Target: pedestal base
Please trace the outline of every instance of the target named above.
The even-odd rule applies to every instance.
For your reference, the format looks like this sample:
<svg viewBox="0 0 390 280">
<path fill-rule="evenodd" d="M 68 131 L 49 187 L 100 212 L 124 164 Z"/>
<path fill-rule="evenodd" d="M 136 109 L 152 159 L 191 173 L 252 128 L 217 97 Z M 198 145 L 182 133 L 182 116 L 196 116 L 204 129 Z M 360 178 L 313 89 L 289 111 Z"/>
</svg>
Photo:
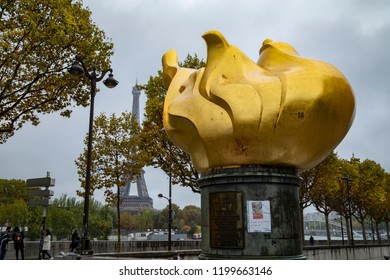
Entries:
<svg viewBox="0 0 390 280">
<path fill-rule="evenodd" d="M 198 181 L 201 191 L 202 231 L 202 250 L 199 259 L 305 259 L 303 252 L 301 220 L 299 201 L 299 191 L 300 179 L 296 170 L 291 168 L 279 167 L 247 166 L 247 167 L 219 169 L 205 172 Z"/>
</svg>

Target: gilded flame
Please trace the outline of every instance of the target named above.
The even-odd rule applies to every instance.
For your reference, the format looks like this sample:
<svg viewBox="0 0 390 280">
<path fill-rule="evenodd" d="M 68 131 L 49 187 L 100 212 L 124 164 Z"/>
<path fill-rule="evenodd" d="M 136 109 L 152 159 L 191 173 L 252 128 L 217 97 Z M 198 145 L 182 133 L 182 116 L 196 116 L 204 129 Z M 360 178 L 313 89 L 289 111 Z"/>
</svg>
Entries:
<svg viewBox="0 0 390 280">
<path fill-rule="evenodd" d="M 165 130 L 172 141 L 179 147 L 190 154 L 195 167 L 200 172 L 212 169 L 246 165 L 274 165 L 294 167 L 301 171 L 311 168 L 321 162 L 341 141 L 348 131 L 353 121 L 355 112 L 354 94 L 346 78 L 333 66 L 324 62 L 300 57 L 291 45 L 266 39 L 263 43 L 257 63 L 251 60 L 235 46 L 229 44 L 221 33 L 212 30 L 203 35 L 208 51 L 206 67 L 197 70 L 179 67 L 177 54 L 173 49 L 163 55 L 163 82 L 168 91 L 165 99 L 163 117 Z"/>
</svg>

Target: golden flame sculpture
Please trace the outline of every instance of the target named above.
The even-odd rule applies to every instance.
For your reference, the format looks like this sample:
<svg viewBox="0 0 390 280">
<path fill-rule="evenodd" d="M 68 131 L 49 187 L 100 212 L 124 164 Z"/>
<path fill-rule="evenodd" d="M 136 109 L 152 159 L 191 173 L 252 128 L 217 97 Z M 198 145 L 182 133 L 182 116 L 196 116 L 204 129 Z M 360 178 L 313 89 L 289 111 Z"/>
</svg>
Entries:
<svg viewBox="0 0 390 280">
<path fill-rule="evenodd" d="M 163 79 L 167 92 L 164 105 L 163 121 L 167 134 L 176 145 L 190 154 L 195 168 L 200 172 L 212 169 L 248 165 L 268 165 L 289 166 L 302 171 L 312 168 L 323 160 L 341 141 L 349 130 L 355 116 L 355 102 L 353 92 L 346 78 L 333 66 L 324 62 L 300 57 L 295 49 L 289 44 L 266 39 L 263 43 L 257 63 L 255 63 L 236 47 L 229 44 L 222 34 L 216 31 L 209 31 L 202 36 L 207 44 L 207 66 L 198 70 L 179 67 L 177 54 L 173 49 L 163 55 Z"/>
</svg>

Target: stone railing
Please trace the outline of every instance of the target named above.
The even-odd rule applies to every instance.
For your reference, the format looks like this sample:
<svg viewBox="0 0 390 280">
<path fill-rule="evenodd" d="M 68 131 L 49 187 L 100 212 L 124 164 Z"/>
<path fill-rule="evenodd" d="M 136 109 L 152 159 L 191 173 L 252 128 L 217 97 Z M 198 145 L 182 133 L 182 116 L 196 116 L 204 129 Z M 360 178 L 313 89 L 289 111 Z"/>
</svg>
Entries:
<svg viewBox="0 0 390 280">
<path fill-rule="evenodd" d="M 168 245 L 167 241 L 121 241 L 121 253 L 132 252 L 142 252 L 149 251 L 153 252 L 158 251 L 165 251 L 168 249 Z M 118 252 L 118 241 L 113 241 L 101 240 L 95 241 L 91 240 L 90 242 L 91 248 L 94 254 L 99 254 L 114 253 Z M 200 248 L 200 240 L 180 240 L 178 241 L 172 241 L 172 251 L 187 250 L 195 250 Z M 51 241 L 51 250 L 48 252 L 54 257 L 59 257 L 61 251 L 66 253 L 69 252 L 70 241 Z M 25 241 L 25 259 L 38 259 L 39 255 L 39 241 Z M 13 243 L 11 241 L 8 245 L 8 250 L 6 255 L 6 259 L 15 259 L 15 252 Z"/>
<path fill-rule="evenodd" d="M 167 259 L 174 258 L 179 254 L 181 259 L 198 259 L 198 255 L 200 254 L 201 240 L 188 240 L 172 241 L 172 252 L 167 252 L 167 241 L 121 241 L 121 253 L 117 255 L 118 249 L 118 243 L 115 241 L 100 241 L 91 241 L 91 247 L 93 251 L 93 257 L 99 258 L 114 259 L 117 257 L 122 258 L 144 258 L 148 259 L 155 258 Z M 354 246 L 330 245 L 332 246 L 325 245 L 305 246 L 303 250 L 307 260 L 381 260 L 390 255 L 390 244 L 383 244 L 365 245 L 359 244 Z M 39 242 L 29 241 L 25 241 L 25 259 L 38 259 L 39 249 Z M 53 257 L 60 258 L 60 251 L 69 252 L 70 241 L 53 241 L 50 252 Z M 15 259 L 15 252 L 12 241 L 8 246 L 8 251 L 6 255 L 6 259 Z"/>
</svg>

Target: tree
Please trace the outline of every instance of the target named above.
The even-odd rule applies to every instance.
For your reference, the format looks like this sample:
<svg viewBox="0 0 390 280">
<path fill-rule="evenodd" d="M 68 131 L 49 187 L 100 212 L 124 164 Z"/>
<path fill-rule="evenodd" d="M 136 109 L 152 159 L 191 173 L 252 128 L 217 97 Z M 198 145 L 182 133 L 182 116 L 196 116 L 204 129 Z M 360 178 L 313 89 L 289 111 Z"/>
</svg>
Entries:
<svg viewBox="0 0 390 280">
<path fill-rule="evenodd" d="M 148 231 L 151 229 L 153 229 L 153 217 L 155 213 L 155 211 L 154 210 L 144 209 L 139 213 L 138 217 L 139 227 L 141 230 Z"/>
<path fill-rule="evenodd" d="M 89 102 L 89 81 L 84 77 L 79 80 L 75 79 L 66 73 L 66 69 L 71 65 L 77 55 L 83 59 L 88 65 L 94 65 L 97 71 L 108 68 L 110 57 L 113 53 L 113 45 L 108 40 L 104 33 L 91 21 L 91 12 L 87 9 L 83 8 L 81 0 L 2 0 L 0 6 L 0 50 L 1 54 L 0 63 L 0 144 L 5 142 L 19 129 L 27 122 L 35 125 L 39 124 L 40 115 L 59 111 L 62 116 L 69 117 L 73 106 L 87 106 Z"/>
<path fill-rule="evenodd" d="M 0 204 L 5 204 L 10 203 L 16 200 L 21 199 L 27 202 L 30 198 L 29 193 L 29 189 L 26 188 L 26 181 L 22 180 L 14 179 L 6 180 L 8 179 L 0 179 Z"/>
<path fill-rule="evenodd" d="M 142 167 L 142 163 L 138 158 L 138 136 L 140 128 L 132 113 L 123 112 L 118 118 L 114 113 L 108 118 L 104 113 L 94 119 L 94 130 L 91 171 L 91 191 L 90 195 L 93 195 L 94 190 L 104 188 L 106 200 L 110 205 L 116 207 L 117 213 L 118 242 L 120 242 L 120 208 L 121 202 L 120 191 L 120 187 L 125 186 L 127 182 L 139 174 Z M 86 147 L 83 152 L 76 161 L 80 181 L 85 189 L 86 156 L 87 152 Z M 78 191 L 78 195 L 84 196 L 84 192 Z M 86 144 L 88 140 L 88 134 L 85 140 Z M 116 191 L 111 190 L 116 186 Z"/>
<path fill-rule="evenodd" d="M 92 237 L 103 240 L 107 240 L 112 231 L 114 223 L 115 213 L 109 205 L 104 205 L 98 201 L 94 200 L 91 200 L 90 208 L 91 214 L 90 212 L 89 229 L 89 233 Z"/>
<path fill-rule="evenodd" d="M 315 177 L 315 169 L 313 168 L 304 172 L 300 173 L 301 180 L 299 192 L 300 203 L 300 207 L 301 229 L 303 233 L 304 231 L 304 209 L 312 205 L 312 201 L 310 197 L 310 193 L 312 188 L 314 184 L 313 182 Z M 302 234 L 302 242 L 304 242 L 305 238 L 304 234 Z"/>
<path fill-rule="evenodd" d="M 389 203 L 390 199 L 389 174 L 377 163 L 371 160 L 367 159 L 362 162 L 353 155 L 349 160 L 339 158 L 334 152 L 330 156 L 317 166 L 310 170 L 301 173 L 300 203 L 302 210 L 308 205 L 313 204 L 317 210 L 325 215 L 327 229 L 328 243 L 330 238 L 329 233 L 327 215 L 333 211 L 344 217 L 347 227 L 348 240 L 352 241 L 353 235 L 353 217 L 361 224 L 364 241 L 367 242 L 366 237 L 366 221 L 370 219 L 373 236 L 376 231 L 377 239 L 380 240 L 380 235 L 379 228 L 383 222 L 387 233 L 389 232 L 390 210 Z M 375 230 L 373 224 L 373 223 L 375 223 Z"/>
<path fill-rule="evenodd" d="M 158 70 L 158 75 L 149 79 L 148 83 L 139 87 L 144 90 L 147 97 L 145 111 L 146 118 L 143 123 L 143 127 L 141 135 L 142 143 L 141 147 L 147 164 L 161 168 L 167 174 L 171 173 L 172 183 L 180 185 L 184 187 L 189 187 L 195 192 L 200 192 L 197 182 L 199 175 L 197 171 L 193 166 L 189 155 L 174 145 L 167 136 L 163 128 L 163 106 L 166 93 L 162 79 L 162 72 Z M 205 62 L 201 60 L 195 55 L 194 56 L 188 55 L 186 60 L 179 66 L 197 69 L 205 66 Z"/>
<path fill-rule="evenodd" d="M 339 166 L 339 172 L 334 174 L 337 174 L 338 186 L 334 191 L 334 199 L 332 205 L 333 210 L 335 211 L 345 218 L 346 221 L 348 238 L 351 244 L 353 243 L 353 215 L 357 212 L 356 199 L 358 195 L 359 175 L 359 167 L 360 159 L 356 158 L 353 155 L 350 160 L 340 159 L 338 164 Z"/>
<path fill-rule="evenodd" d="M 27 235 L 30 240 L 39 240 L 41 236 L 42 224 L 42 218 L 43 208 L 41 207 L 30 207 L 28 213 L 28 221 L 27 225 L 28 227 L 28 233 Z M 50 207 L 48 212 L 50 213 Z M 47 228 L 47 224 L 46 222 L 46 226 Z"/>
<path fill-rule="evenodd" d="M 182 219 L 182 211 L 178 205 L 174 203 L 172 203 L 172 225 L 171 229 L 180 228 L 180 222 Z M 160 219 L 162 223 L 162 227 L 165 229 L 169 228 L 168 227 L 169 221 L 169 205 L 168 205 L 163 209 L 161 210 L 160 215 Z"/>
<path fill-rule="evenodd" d="M 375 221 L 376 226 L 377 238 L 380 242 L 381 238 L 378 229 L 378 224 L 385 221 L 387 211 L 388 213 L 389 208 L 386 197 L 385 178 L 385 171 L 379 164 L 371 160 L 366 159 L 366 160 L 359 164 L 359 181 L 358 188 L 354 197 L 354 203 L 357 209 L 354 214 L 354 215 L 362 225 L 363 234 L 365 235 L 365 220 L 369 215 L 372 221 Z"/>
<path fill-rule="evenodd" d="M 314 168 L 313 181 L 313 185 L 310 191 L 310 196 L 313 203 L 317 211 L 324 214 L 325 218 L 325 225 L 326 227 L 327 241 L 330 245 L 329 215 L 334 209 L 333 207 L 335 199 L 335 191 L 339 186 L 339 169 L 340 165 L 339 163 L 339 159 L 336 153 L 332 152 L 326 159 Z"/>
<path fill-rule="evenodd" d="M 201 218 L 201 210 L 199 207 L 192 205 L 187 205 L 181 211 L 185 224 L 180 228 L 183 230 L 188 234 L 192 234 L 200 232 Z"/>
<path fill-rule="evenodd" d="M 15 200 L 11 203 L 3 205 L 0 206 L 0 214 L 2 217 L 2 221 L 4 218 L 6 223 L 7 221 L 9 225 L 16 226 L 24 226 L 27 224 L 28 220 L 28 206 L 25 200 L 21 199 L 16 199 L 18 200 Z"/>
<path fill-rule="evenodd" d="M 134 230 L 138 228 L 138 219 L 137 215 L 131 215 L 128 213 L 125 212 L 121 214 L 120 219 L 121 217 L 121 222 L 120 222 L 122 230 L 123 229 Z"/>
<path fill-rule="evenodd" d="M 71 238 L 72 229 L 81 229 L 82 225 L 83 208 L 84 206 L 82 202 L 76 201 L 76 197 L 69 197 L 63 195 L 59 198 L 54 199 L 53 205 L 49 206 L 47 211 L 46 228 L 50 228 L 53 235 L 59 240 Z M 90 216 L 89 231 L 90 235 L 99 239 L 107 239 L 112 230 L 115 213 L 111 208 L 93 199 L 90 202 Z M 33 227 L 32 222 L 29 228 L 29 236 L 39 236 L 39 227 Z M 40 218 L 33 220 L 40 226 Z M 39 217 L 42 217 L 42 210 Z M 36 230 L 36 232 L 30 232 Z"/>
<path fill-rule="evenodd" d="M 358 220 L 362 227 L 363 239 L 367 242 L 366 238 L 366 234 L 365 221 L 368 216 L 370 212 L 371 205 L 375 205 L 376 210 L 374 211 L 377 213 L 381 212 L 381 216 L 380 221 L 383 221 L 387 209 L 385 193 L 384 189 L 385 177 L 385 172 L 383 168 L 377 163 L 371 160 L 366 159 L 358 165 L 359 171 L 358 179 L 359 183 L 355 185 L 354 200 L 354 205 L 356 206 L 356 210 L 354 212 L 354 217 Z"/>
<path fill-rule="evenodd" d="M 48 226 L 52 229 L 52 233 L 56 236 L 58 240 L 67 239 L 69 238 L 71 234 L 73 229 L 81 229 L 82 225 L 83 206 L 81 202 L 77 202 L 75 197 L 68 197 L 67 195 L 63 195 L 59 198 L 54 199 L 53 203 L 48 209 L 47 218 L 47 222 Z"/>
<path fill-rule="evenodd" d="M 8 224 L 18 226 L 26 226 L 28 219 L 28 207 L 27 202 L 29 199 L 28 189 L 26 187 L 26 182 L 23 180 L 18 180 L 14 179 L 8 180 L 4 179 L 0 179 L 0 225 L 4 225 Z"/>
<path fill-rule="evenodd" d="M 385 224 L 386 228 L 387 239 L 389 244 L 390 244 L 390 233 L 389 231 L 390 215 L 390 175 L 389 173 L 385 173 L 384 186 L 383 184 L 385 195 L 385 205 L 387 206 L 385 210 L 384 217 Z"/>
</svg>

